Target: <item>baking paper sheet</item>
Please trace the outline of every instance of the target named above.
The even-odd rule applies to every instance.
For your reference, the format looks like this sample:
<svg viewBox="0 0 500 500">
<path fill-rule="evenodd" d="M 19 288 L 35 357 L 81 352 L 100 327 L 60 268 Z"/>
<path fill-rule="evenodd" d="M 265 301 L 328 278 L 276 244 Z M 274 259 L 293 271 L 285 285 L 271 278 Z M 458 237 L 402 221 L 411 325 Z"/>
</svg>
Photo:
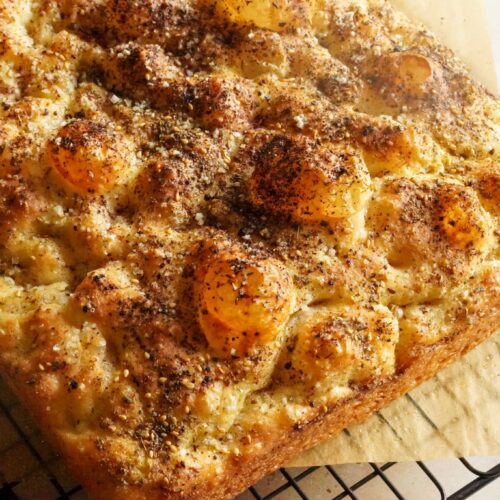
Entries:
<svg viewBox="0 0 500 500">
<path fill-rule="evenodd" d="M 481 345 L 462 360 L 442 371 L 434 378 L 414 390 L 408 395 L 397 400 L 363 423 L 352 427 L 321 445 L 308 451 L 293 461 L 292 466 L 305 466 L 361 462 L 377 462 L 436 459 L 450 457 L 499 455 L 500 448 L 500 333 L 492 339 Z M 394 5 L 414 20 L 421 22 L 435 33 L 464 60 L 473 75 L 493 92 L 498 93 L 490 27 L 496 23 L 489 23 L 482 0 L 391 0 Z"/>
</svg>

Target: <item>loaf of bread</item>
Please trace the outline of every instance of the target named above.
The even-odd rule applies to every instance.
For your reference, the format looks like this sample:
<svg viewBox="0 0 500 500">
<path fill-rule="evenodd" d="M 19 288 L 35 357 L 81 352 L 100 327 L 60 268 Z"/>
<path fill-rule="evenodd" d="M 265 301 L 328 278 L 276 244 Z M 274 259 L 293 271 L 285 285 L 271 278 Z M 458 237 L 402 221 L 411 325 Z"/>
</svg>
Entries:
<svg viewBox="0 0 500 500">
<path fill-rule="evenodd" d="M 498 218 L 500 210 L 500 101 L 469 77 L 462 63 L 421 26 L 416 26 L 382 0 L 0 0 L 0 370 L 94 499 L 229 499 L 297 454 L 373 413 L 488 337 L 499 327 Z"/>
</svg>

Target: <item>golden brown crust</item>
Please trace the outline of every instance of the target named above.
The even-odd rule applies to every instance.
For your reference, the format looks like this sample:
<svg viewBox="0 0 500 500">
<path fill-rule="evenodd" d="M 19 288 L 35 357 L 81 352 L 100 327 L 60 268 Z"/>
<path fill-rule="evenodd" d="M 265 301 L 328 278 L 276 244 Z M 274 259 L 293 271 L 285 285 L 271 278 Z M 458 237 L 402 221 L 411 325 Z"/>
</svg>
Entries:
<svg viewBox="0 0 500 500">
<path fill-rule="evenodd" d="M 94 497 L 100 499 L 129 498 L 137 500 L 163 498 L 196 499 L 201 493 L 205 499 L 230 499 L 265 475 L 286 462 L 302 451 L 319 443 L 345 428 L 363 420 L 398 397 L 431 377 L 446 366 L 462 356 L 490 336 L 500 320 L 500 302 L 498 294 L 498 283 L 491 282 L 492 276 L 483 283 L 484 289 L 480 294 L 481 298 L 463 310 L 446 337 L 431 346 L 416 346 L 407 353 L 412 361 L 403 366 L 397 374 L 382 382 L 362 386 L 349 398 L 327 408 L 322 408 L 314 419 L 291 430 L 275 428 L 261 430 L 264 448 L 234 459 L 223 472 L 215 477 L 200 479 L 191 484 L 186 484 L 178 491 L 161 484 L 142 484 L 138 486 L 122 485 L 118 487 L 109 483 L 107 473 L 101 469 L 95 469 L 95 464 L 100 462 L 106 456 L 104 450 L 98 450 L 87 440 L 75 441 L 54 439 L 53 421 L 43 419 L 44 412 L 38 410 L 31 393 L 18 386 L 14 386 L 23 398 L 28 398 L 29 405 L 40 419 L 40 424 L 68 459 L 68 464 Z"/>
<path fill-rule="evenodd" d="M 0 368 L 95 497 L 228 497 L 293 455 L 393 399 L 493 332 L 498 323 L 498 178 L 500 110 L 498 100 L 470 78 L 460 62 L 421 27 L 415 27 L 384 0 L 191 0 L 118 0 L 19 2 L 0 1 Z"/>
</svg>

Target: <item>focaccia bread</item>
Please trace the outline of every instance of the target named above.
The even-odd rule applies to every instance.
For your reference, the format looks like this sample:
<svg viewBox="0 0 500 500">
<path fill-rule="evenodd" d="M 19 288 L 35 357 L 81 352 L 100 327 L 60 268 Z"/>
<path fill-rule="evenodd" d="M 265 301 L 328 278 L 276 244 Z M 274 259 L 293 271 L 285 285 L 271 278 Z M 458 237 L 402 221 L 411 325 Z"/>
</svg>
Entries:
<svg viewBox="0 0 500 500">
<path fill-rule="evenodd" d="M 498 221 L 500 202 L 500 108 L 498 100 L 471 79 L 463 65 L 423 27 L 415 26 L 383 0 L 0 0 L 0 370 L 93 497 L 105 499 L 228 499 L 302 451 L 376 411 L 491 335 L 499 325 Z"/>
</svg>

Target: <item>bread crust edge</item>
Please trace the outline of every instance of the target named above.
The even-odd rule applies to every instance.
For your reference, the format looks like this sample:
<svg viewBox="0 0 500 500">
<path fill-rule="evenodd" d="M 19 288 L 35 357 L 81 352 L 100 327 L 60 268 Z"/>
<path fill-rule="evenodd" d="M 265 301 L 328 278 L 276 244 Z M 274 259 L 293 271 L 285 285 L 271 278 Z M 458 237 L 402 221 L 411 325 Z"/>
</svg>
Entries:
<svg viewBox="0 0 500 500">
<path fill-rule="evenodd" d="M 66 459 L 68 468 L 77 477 L 93 498 L 110 500 L 126 498 L 132 500 L 180 499 L 187 500 L 202 498 L 206 500 L 219 500 L 230 499 L 263 477 L 289 461 L 300 453 L 333 436 L 347 427 L 361 422 L 380 409 L 426 380 L 431 378 L 439 371 L 471 350 L 496 332 L 500 323 L 499 301 L 493 283 L 489 282 L 486 292 L 462 318 L 456 320 L 449 334 L 436 344 L 428 346 L 416 345 L 411 352 L 411 362 L 392 377 L 358 389 L 350 398 L 339 401 L 307 422 L 295 425 L 293 429 L 277 428 L 262 430 L 258 438 L 263 445 L 258 451 L 231 458 L 223 472 L 215 477 L 201 474 L 176 478 L 168 483 L 156 480 L 133 485 L 118 482 L 110 475 L 109 466 L 115 457 L 97 451 L 91 438 L 72 437 L 58 431 L 45 416 L 43 409 L 48 402 L 43 396 L 43 388 L 37 395 L 14 377 L 8 377 L 7 381 L 32 413 L 47 438 Z"/>
</svg>

